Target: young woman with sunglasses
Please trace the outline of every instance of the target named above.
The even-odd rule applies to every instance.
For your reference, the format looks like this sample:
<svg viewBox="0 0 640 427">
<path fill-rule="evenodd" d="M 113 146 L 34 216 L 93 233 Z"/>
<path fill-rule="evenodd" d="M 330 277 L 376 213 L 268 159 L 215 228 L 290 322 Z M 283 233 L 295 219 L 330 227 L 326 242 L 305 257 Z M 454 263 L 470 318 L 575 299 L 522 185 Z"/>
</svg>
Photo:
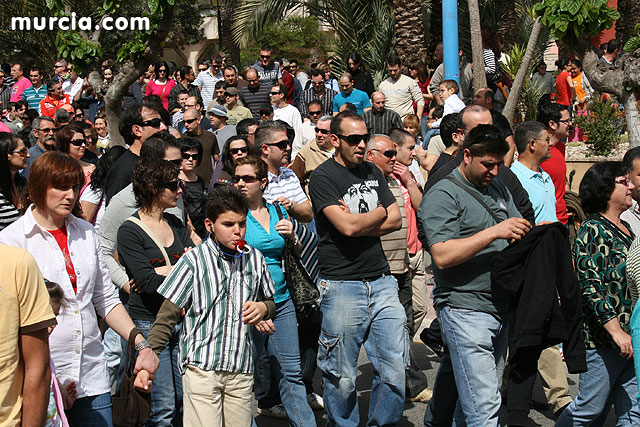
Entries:
<svg viewBox="0 0 640 427">
<path fill-rule="evenodd" d="M 217 172 L 219 167 L 220 170 L 215 181 L 216 185 L 221 184 L 231 184 L 236 162 L 239 158 L 245 157 L 251 153 L 251 147 L 246 137 L 244 136 L 238 135 L 229 138 L 223 147 L 221 158 L 219 164 L 216 168 Z"/>
<path fill-rule="evenodd" d="M 0 135 L 0 231 L 18 219 L 28 206 L 28 200 L 26 184 L 26 180 L 20 175 L 19 171 L 27 167 L 27 160 L 30 156 L 26 146 L 20 138 L 14 136 L 10 133 L 2 132 Z"/>
<path fill-rule="evenodd" d="M 168 110 L 169 95 L 171 91 L 177 84 L 175 80 L 169 78 L 170 72 L 168 63 L 165 61 L 159 61 L 154 65 L 155 79 L 149 81 L 146 88 L 146 96 L 152 95 L 157 95 L 161 98 L 164 109 Z"/>
<path fill-rule="evenodd" d="M 80 197 L 82 195 L 91 183 L 91 176 L 95 169 L 95 165 L 82 160 L 87 146 L 83 130 L 80 126 L 74 124 L 62 127 L 58 132 L 56 136 L 57 145 L 60 151 L 70 155 L 73 158 L 80 164 L 85 178 L 84 183 L 80 190 Z"/>
<path fill-rule="evenodd" d="M 190 247 L 194 246 L 184 225 L 178 218 L 166 213 L 165 209 L 175 207 L 182 192 L 178 176 L 179 170 L 173 163 L 163 160 L 153 159 L 139 162 L 133 172 L 133 190 L 139 210 L 120 226 L 117 237 L 117 248 L 120 262 L 125 268 L 130 279 L 135 279 L 135 283 L 131 288 L 128 305 L 128 310 L 137 328 L 146 337 L 151 329 L 164 298 L 156 291 L 177 261 Z M 160 355 L 160 365 L 153 383 L 151 401 L 151 413 L 147 422 L 151 425 L 170 425 L 173 420 L 180 420 L 182 416 L 182 379 L 178 367 L 178 334 L 182 325 L 180 321 L 174 329 L 167 345 Z"/>
<path fill-rule="evenodd" d="M 184 185 L 184 199 L 186 210 L 192 225 L 198 235 L 203 239 L 207 236 L 207 232 L 204 222 L 207 213 L 206 206 L 206 200 L 205 185 L 203 179 L 194 172 L 198 166 L 202 158 L 203 149 L 201 144 L 196 138 L 186 138 L 180 138 L 182 159 L 182 167 L 179 173 L 179 178 Z"/>
</svg>

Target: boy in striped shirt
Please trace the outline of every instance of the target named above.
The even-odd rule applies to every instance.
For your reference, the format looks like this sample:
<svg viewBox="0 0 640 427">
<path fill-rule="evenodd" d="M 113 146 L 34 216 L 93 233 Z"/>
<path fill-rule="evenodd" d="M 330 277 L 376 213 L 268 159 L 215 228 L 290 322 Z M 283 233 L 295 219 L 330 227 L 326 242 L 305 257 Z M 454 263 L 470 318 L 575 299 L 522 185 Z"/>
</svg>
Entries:
<svg viewBox="0 0 640 427">
<path fill-rule="evenodd" d="M 274 285 L 262 253 L 244 243 L 248 202 L 236 188 L 221 185 L 212 192 L 207 205 L 208 214 L 204 224 L 212 236 L 200 245 L 184 254 L 175 265 L 157 291 L 166 298 L 147 338 L 156 355 L 161 352 L 169 338 L 171 331 L 184 312 L 183 326 L 180 335 L 180 370 L 183 376 L 184 426 L 205 425 L 246 426 L 251 425 L 252 415 L 253 360 L 250 328 L 254 325 L 261 332 L 271 334 L 274 327 L 270 320 L 276 312 L 273 300 Z M 149 373 L 141 370 L 136 379 L 136 385 L 145 390 Z"/>
</svg>

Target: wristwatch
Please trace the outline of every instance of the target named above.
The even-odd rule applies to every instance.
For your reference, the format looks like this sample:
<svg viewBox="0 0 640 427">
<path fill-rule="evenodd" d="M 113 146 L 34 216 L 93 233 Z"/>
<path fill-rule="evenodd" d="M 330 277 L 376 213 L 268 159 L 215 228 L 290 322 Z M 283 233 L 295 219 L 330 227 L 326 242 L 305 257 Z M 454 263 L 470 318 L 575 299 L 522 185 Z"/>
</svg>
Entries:
<svg viewBox="0 0 640 427">
<path fill-rule="evenodd" d="M 143 341 L 136 343 L 134 347 L 135 349 L 138 353 L 147 348 L 150 348 L 150 345 L 146 339 L 143 339 Z"/>
</svg>

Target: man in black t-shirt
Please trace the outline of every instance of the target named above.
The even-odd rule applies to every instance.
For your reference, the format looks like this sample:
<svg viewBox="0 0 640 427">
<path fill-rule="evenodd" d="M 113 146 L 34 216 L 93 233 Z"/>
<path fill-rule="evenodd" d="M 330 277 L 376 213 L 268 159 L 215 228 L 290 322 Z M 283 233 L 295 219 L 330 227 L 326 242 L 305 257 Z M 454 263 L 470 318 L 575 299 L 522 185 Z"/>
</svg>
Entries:
<svg viewBox="0 0 640 427">
<path fill-rule="evenodd" d="M 405 384 L 404 369 L 408 362 L 408 336 L 405 328 L 406 316 L 398 298 L 397 283 L 391 274 L 378 236 L 400 229 L 401 225 L 400 211 L 380 169 L 374 165 L 364 161 L 366 143 L 369 137 L 364 120 L 354 112 L 344 111 L 332 119 L 330 140 L 336 151 L 334 156 L 319 166 L 311 175 L 309 187 L 320 240 L 318 251 L 320 270 L 319 281 L 322 297 L 321 309 L 323 315 L 317 366 L 323 371 L 325 411 L 331 425 L 359 425 L 355 382 L 358 355 L 363 344 L 374 367 L 375 376 L 373 381 L 368 425 L 391 425 L 400 422 L 405 400 Z"/>
</svg>

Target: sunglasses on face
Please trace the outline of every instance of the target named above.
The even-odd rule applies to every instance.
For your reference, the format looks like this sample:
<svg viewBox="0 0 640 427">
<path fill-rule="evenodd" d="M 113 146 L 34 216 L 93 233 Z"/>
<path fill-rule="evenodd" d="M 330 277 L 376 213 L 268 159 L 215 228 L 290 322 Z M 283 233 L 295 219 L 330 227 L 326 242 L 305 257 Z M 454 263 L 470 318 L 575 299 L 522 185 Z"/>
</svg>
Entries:
<svg viewBox="0 0 640 427">
<path fill-rule="evenodd" d="M 271 55 L 260 55 L 260 58 L 266 59 L 271 58 Z"/>
<path fill-rule="evenodd" d="M 198 71 L 201 72 L 205 71 L 208 69 L 206 68 L 198 68 Z"/>
<path fill-rule="evenodd" d="M 192 119 L 187 119 L 183 121 L 187 124 L 190 124 L 196 121 L 197 119 L 198 118 L 194 118 Z"/>
<path fill-rule="evenodd" d="M 347 144 L 351 146 L 355 146 L 358 145 L 362 140 L 366 143 L 369 139 L 370 138 L 370 134 L 368 133 L 366 134 L 361 134 L 363 135 L 356 134 L 348 135 L 348 136 L 337 134 L 339 138 L 344 140 Z"/>
<path fill-rule="evenodd" d="M 172 160 L 166 160 L 168 161 L 178 168 L 181 168 L 182 164 L 182 160 L 180 159 L 176 159 Z"/>
<path fill-rule="evenodd" d="M 275 143 L 273 143 L 265 144 L 265 145 L 277 147 L 279 149 L 284 151 L 290 144 L 288 139 L 284 140 L 282 140 Z"/>
<path fill-rule="evenodd" d="M 320 110 L 316 111 L 308 111 L 309 115 L 321 115 L 322 113 L 322 111 Z"/>
<path fill-rule="evenodd" d="M 324 129 L 316 128 L 316 133 L 320 133 L 324 135 L 326 135 L 330 134 L 330 130 Z"/>
<path fill-rule="evenodd" d="M 18 154 L 23 157 L 26 157 L 28 153 L 28 149 L 27 147 L 23 147 L 23 148 L 19 150 L 15 150 L 11 151 L 11 153 L 16 154 Z"/>
<path fill-rule="evenodd" d="M 274 96 L 278 95 L 281 93 L 279 92 L 270 92 L 269 95 Z"/>
<path fill-rule="evenodd" d="M 163 121 L 159 118 L 155 118 L 143 122 L 142 121 L 141 126 L 145 127 L 149 126 L 148 127 L 158 128 L 161 126 L 162 122 Z"/>
<path fill-rule="evenodd" d="M 197 158 L 198 156 L 196 152 L 196 154 L 192 153 L 182 153 L 182 159 L 184 160 L 188 160 L 190 159 L 195 161 L 199 160 Z"/>
<path fill-rule="evenodd" d="M 40 132 L 47 133 L 56 133 L 58 130 L 58 128 L 50 128 L 46 129 L 36 129 L 39 130 Z"/>
<path fill-rule="evenodd" d="M 166 73 L 166 69 L 161 69 L 157 72 L 162 73 Z"/>
<path fill-rule="evenodd" d="M 397 150 L 387 150 L 383 151 L 376 149 L 372 149 L 373 151 L 377 151 L 381 153 L 386 157 L 390 159 L 391 159 L 397 155 Z"/>
<path fill-rule="evenodd" d="M 171 192 L 175 192 L 178 190 L 179 186 L 179 181 L 177 180 L 175 181 L 168 182 L 161 184 L 162 189 L 163 188 L 165 188 L 171 191 Z"/>
<path fill-rule="evenodd" d="M 84 139 L 74 139 L 76 140 L 71 140 L 70 143 L 75 146 L 78 147 L 83 146 L 81 145 L 86 144 L 86 140 Z"/>
<path fill-rule="evenodd" d="M 256 79 L 247 79 L 247 81 L 249 84 L 258 82 L 260 80 Z"/>
<path fill-rule="evenodd" d="M 242 180 L 245 183 L 253 183 L 257 181 L 258 180 L 257 176 L 245 175 L 235 175 L 231 178 L 234 183 L 238 183 Z"/>
<path fill-rule="evenodd" d="M 229 150 L 232 155 L 238 154 L 241 153 L 247 153 L 248 151 L 247 147 L 241 147 L 239 148 L 232 148 Z"/>
</svg>

